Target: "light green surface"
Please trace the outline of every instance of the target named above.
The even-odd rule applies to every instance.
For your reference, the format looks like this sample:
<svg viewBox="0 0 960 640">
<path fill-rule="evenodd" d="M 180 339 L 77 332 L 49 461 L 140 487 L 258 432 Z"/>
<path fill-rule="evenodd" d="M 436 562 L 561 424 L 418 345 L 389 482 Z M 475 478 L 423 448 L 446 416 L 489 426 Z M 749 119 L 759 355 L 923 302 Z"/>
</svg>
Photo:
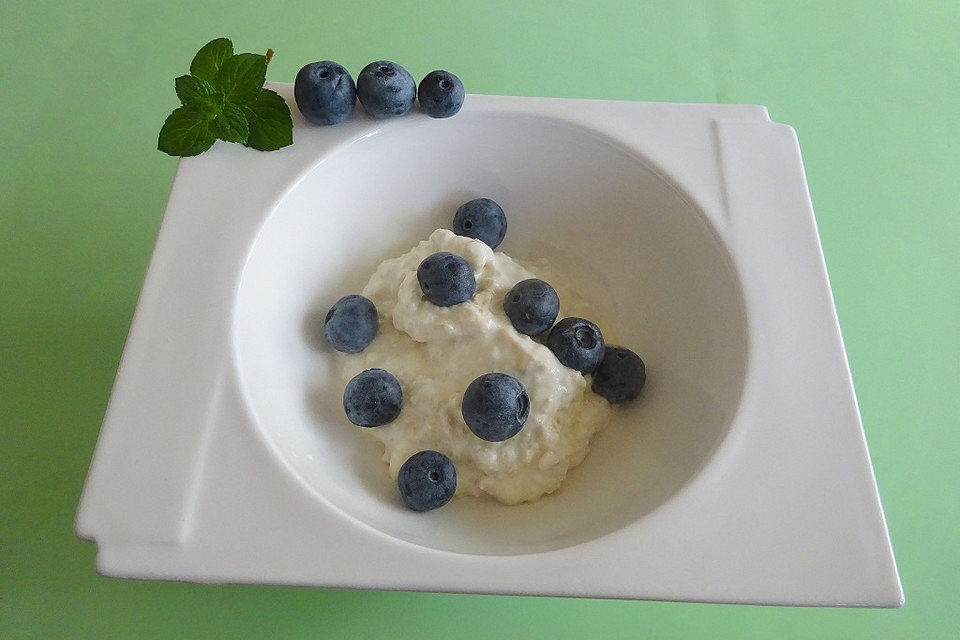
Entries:
<svg viewBox="0 0 960 640">
<path fill-rule="evenodd" d="M 0 401 L 0 638 L 403 637 L 436 638 L 957 638 L 960 627 L 960 420 L 960 5 L 954 2 L 663 2 L 524 2 L 358 2 L 8 2 L 0 5 Z M 774 120 L 793 125 L 798 132 L 837 306 L 906 596 L 905 609 L 884 611 L 772 608 L 152 583 L 99 578 L 94 572 L 95 545 L 74 539 L 72 521 L 176 163 L 155 150 L 157 130 L 175 103 L 172 84 L 201 43 L 224 34 L 242 51 L 277 50 L 267 77 L 290 82 L 302 63 L 333 57 L 355 73 L 369 60 L 394 58 L 418 77 L 440 66 L 458 73 L 472 93 L 766 104 Z"/>
</svg>

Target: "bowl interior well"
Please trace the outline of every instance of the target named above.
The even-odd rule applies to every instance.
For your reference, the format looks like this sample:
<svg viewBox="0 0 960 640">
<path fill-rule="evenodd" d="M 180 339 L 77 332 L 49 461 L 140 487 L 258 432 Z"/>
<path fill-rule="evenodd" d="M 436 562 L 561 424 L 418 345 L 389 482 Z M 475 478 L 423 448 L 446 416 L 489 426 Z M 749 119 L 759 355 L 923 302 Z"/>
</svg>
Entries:
<svg viewBox="0 0 960 640">
<path fill-rule="evenodd" d="M 424 546 L 462 553 L 506 555 L 550 551 L 596 538 L 637 521 L 680 492 L 713 453 L 727 431 L 742 392 L 747 352 L 747 324 L 739 284 L 729 256 L 703 215 L 640 156 L 608 138 L 556 119 L 505 113 L 464 113 L 443 122 L 414 118 L 389 123 L 378 132 L 328 154 L 288 194 L 266 222 L 249 256 L 236 298 L 233 339 L 238 377 L 254 423 L 294 474 L 344 514 L 393 537 Z M 402 253 L 439 227 L 448 227 L 458 204 L 480 195 L 496 199 L 509 214 L 509 234 L 500 249 L 522 260 L 547 259 L 596 309 L 595 318 L 610 343 L 628 345 L 644 357 L 649 378 L 639 401 L 618 410 L 612 425 L 596 437 L 589 454 L 558 492 L 532 504 L 508 507 L 486 499 L 459 498 L 434 513 L 418 514 L 404 509 L 382 461 L 380 446 L 345 419 L 328 349 L 317 340 L 317 329 L 327 308 L 342 295 L 359 291 L 379 262 Z"/>
</svg>

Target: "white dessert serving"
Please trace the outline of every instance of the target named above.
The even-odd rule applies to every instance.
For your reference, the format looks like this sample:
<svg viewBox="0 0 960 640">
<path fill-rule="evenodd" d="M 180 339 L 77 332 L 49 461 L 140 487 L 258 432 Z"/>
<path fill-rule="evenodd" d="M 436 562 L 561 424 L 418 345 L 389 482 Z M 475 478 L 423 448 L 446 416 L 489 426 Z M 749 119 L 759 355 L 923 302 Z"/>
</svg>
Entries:
<svg viewBox="0 0 960 640">
<path fill-rule="evenodd" d="M 398 419 L 386 426 L 364 429 L 384 445 L 384 459 L 394 480 L 403 462 L 421 450 L 437 450 L 449 457 L 457 469 L 457 495 L 488 495 L 508 505 L 535 500 L 558 489 L 569 469 L 580 463 L 588 451 L 591 437 L 609 422 L 613 409 L 607 401 L 590 390 L 590 378 L 561 364 L 544 344 L 515 330 L 502 309 L 503 297 L 518 281 L 539 276 L 506 254 L 495 251 L 482 242 L 440 228 L 408 252 L 380 264 L 361 293 L 379 309 L 380 333 L 362 353 L 338 355 L 344 384 L 363 369 L 384 368 L 399 379 L 404 393 L 403 406 Z M 530 415 L 520 432 L 503 442 L 487 442 L 470 432 L 461 415 L 462 394 L 474 378 L 492 371 L 515 376 L 525 386 L 530 402 Z M 416 275 L 417 267 L 427 256 L 444 250 L 462 256 L 473 268 L 478 288 L 472 300 L 449 307 L 439 307 L 424 299 Z M 561 302 L 577 299 L 560 285 L 557 289 Z"/>
</svg>

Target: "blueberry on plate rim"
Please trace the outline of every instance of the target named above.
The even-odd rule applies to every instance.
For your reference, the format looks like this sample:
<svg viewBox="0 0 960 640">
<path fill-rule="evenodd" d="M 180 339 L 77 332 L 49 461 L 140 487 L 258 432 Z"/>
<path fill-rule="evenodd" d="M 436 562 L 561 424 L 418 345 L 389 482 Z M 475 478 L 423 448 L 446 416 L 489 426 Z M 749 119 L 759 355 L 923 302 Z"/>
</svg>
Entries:
<svg viewBox="0 0 960 640">
<path fill-rule="evenodd" d="M 364 108 L 372 117 L 380 119 L 404 115 L 411 109 L 416 98 L 417 90 L 416 82 L 406 69 L 393 61 L 382 60 L 369 63 L 362 69 L 357 78 L 357 97 Z"/>
<path fill-rule="evenodd" d="M 343 396 L 343 408 L 350 422 L 358 426 L 367 427 L 376 427 L 385 425 L 395 420 L 400 413 L 403 401 L 402 388 L 394 375 L 380 368 L 370 368 L 356 375 L 347 383 Z"/>
<path fill-rule="evenodd" d="M 426 75 L 419 84 L 417 94 L 420 110 L 432 118 L 445 118 L 453 116 L 461 109 L 465 96 L 464 86 L 458 76 L 443 70 L 435 70 Z"/>
<path fill-rule="evenodd" d="M 456 470 L 450 459 L 442 453 L 432 450 L 425 450 L 415 454 L 405 461 L 399 470 L 397 482 L 401 497 L 405 505 L 412 510 L 420 512 L 436 509 L 446 504 L 454 495 L 457 484 Z"/>
<path fill-rule="evenodd" d="M 348 119 L 354 110 L 357 97 L 356 86 L 352 77 L 347 70 L 336 62 L 327 60 L 310 63 L 301 68 L 296 77 L 294 85 L 294 96 L 298 108 L 307 120 L 317 125 L 333 125 Z"/>
<path fill-rule="evenodd" d="M 488 198 L 478 198 L 469 201 L 460 206 L 454 216 L 452 228 L 454 232 L 458 235 L 481 240 L 492 249 L 496 249 L 502 242 L 507 230 L 507 219 L 505 213 L 498 203 Z"/>
<path fill-rule="evenodd" d="M 464 393 L 461 408 L 462 417 L 470 430 L 478 437 L 488 442 L 498 442 L 506 440 L 517 434 L 523 427 L 529 415 L 530 407 L 529 397 L 522 383 L 512 376 L 502 373 L 487 373 L 473 380 Z"/>
</svg>

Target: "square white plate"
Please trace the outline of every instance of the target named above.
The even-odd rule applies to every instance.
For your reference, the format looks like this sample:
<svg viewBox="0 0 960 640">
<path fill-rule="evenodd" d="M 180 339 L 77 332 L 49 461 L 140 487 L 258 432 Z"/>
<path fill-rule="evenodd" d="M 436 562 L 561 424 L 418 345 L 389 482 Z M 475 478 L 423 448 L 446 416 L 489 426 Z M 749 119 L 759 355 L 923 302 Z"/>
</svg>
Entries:
<svg viewBox="0 0 960 640">
<path fill-rule="evenodd" d="M 469 96 L 462 112 L 447 121 L 414 114 L 390 121 L 372 121 L 361 112 L 338 127 L 311 127 L 296 112 L 290 85 L 273 85 L 292 105 L 295 145 L 270 154 L 221 143 L 199 157 L 181 161 L 122 360 L 78 514 L 77 533 L 98 543 L 98 570 L 106 575 L 219 582 L 261 582 L 370 588 L 803 605 L 900 606 L 903 598 L 874 480 L 793 129 L 770 121 L 763 107 Z M 481 195 L 501 202 L 511 220 L 503 251 L 524 259 L 546 258 L 593 295 L 614 340 L 637 348 L 648 364 L 649 382 L 640 401 L 622 411 L 557 493 L 529 506 L 509 507 L 463 497 L 435 512 L 417 515 L 402 508 L 374 444 L 345 422 L 327 374 L 329 354 L 316 340 L 317 319 L 339 296 L 357 291 L 377 264 L 448 223 L 457 204 Z"/>
</svg>

